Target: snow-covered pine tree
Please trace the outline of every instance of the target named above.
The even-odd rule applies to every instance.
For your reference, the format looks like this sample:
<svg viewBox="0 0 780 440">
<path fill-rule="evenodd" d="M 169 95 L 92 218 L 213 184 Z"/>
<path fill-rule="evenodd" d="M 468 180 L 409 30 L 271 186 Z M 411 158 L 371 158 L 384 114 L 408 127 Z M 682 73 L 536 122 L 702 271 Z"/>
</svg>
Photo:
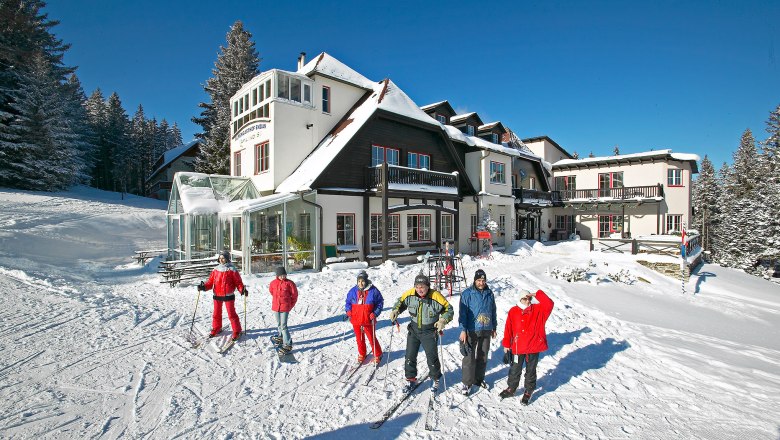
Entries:
<svg viewBox="0 0 780 440">
<path fill-rule="evenodd" d="M 105 140 L 110 156 L 109 166 L 112 170 L 113 177 L 112 190 L 124 193 L 128 192 L 130 182 L 132 162 L 138 158 L 133 144 L 129 140 L 129 121 L 118 94 L 115 92 L 109 96 L 106 106 L 106 117 Z"/>
<path fill-rule="evenodd" d="M 79 150 L 79 154 L 78 175 L 75 177 L 76 183 L 89 184 L 92 169 L 96 158 L 97 143 L 95 134 L 91 127 L 85 107 L 87 99 L 80 82 L 76 74 L 72 74 L 65 85 L 64 98 L 67 104 L 68 118 L 74 131 L 78 136 L 75 147 Z"/>
<path fill-rule="evenodd" d="M 694 213 L 692 227 L 700 231 L 702 238 L 702 246 L 705 251 L 713 252 L 713 248 L 717 247 L 717 225 L 720 219 L 720 188 L 713 164 L 706 154 L 700 165 L 698 177 L 694 183 L 692 201 Z"/>
<path fill-rule="evenodd" d="M 575 160 L 578 159 L 579 159 L 579 153 L 576 151 L 575 150 L 572 154 L 572 156 Z"/>
<path fill-rule="evenodd" d="M 760 196 L 764 202 L 764 208 L 760 220 L 765 222 L 765 247 L 762 258 L 776 259 L 780 258 L 780 105 L 772 111 L 766 123 L 767 139 L 761 143 L 762 147 L 761 162 L 762 177 L 759 183 Z"/>
<path fill-rule="evenodd" d="M 153 156 L 153 132 L 149 132 L 149 124 L 144 113 L 143 107 L 140 103 L 130 123 L 129 137 L 137 154 L 138 160 L 133 162 L 133 167 L 132 186 L 138 194 L 146 195 L 146 187 L 145 182 L 151 171 L 151 168 L 155 159 Z"/>
<path fill-rule="evenodd" d="M 195 165 L 197 171 L 207 173 L 230 174 L 230 114 L 229 100 L 241 86 L 259 73 L 260 58 L 250 33 L 245 30 L 241 21 L 236 21 L 226 36 L 227 46 L 220 49 L 211 78 L 207 80 L 204 88 L 211 101 L 198 104 L 202 109 L 201 116 L 191 119 L 203 128 L 203 132 L 195 135 L 203 141 Z"/>
<path fill-rule="evenodd" d="M 179 146 L 183 144 L 183 142 L 180 128 L 176 122 L 174 122 L 169 133 L 168 138 L 168 150 Z"/>
<path fill-rule="evenodd" d="M 113 172 L 112 159 L 113 155 L 107 140 L 107 127 L 108 123 L 107 116 L 108 113 L 105 99 L 100 88 L 96 88 L 85 103 L 85 107 L 90 127 L 94 135 L 94 144 L 96 145 L 94 165 L 92 169 L 92 186 L 100 189 L 109 190 L 113 189 L 113 183 L 114 179 Z"/>
<path fill-rule="evenodd" d="M 65 94 L 66 89 L 53 74 L 50 64 L 44 55 L 39 53 L 33 56 L 32 64 L 26 74 L 21 76 L 16 89 L 9 94 L 11 98 L 10 109 L 14 115 L 7 127 L 12 138 L 3 137 L 1 148 L 5 153 L 12 144 L 15 157 L 0 171 L 0 185 L 29 189 L 44 190 L 54 190 L 66 188 L 71 185 L 79 174 L 82 166 L 78 144 L 78 136 L 73 130 L 67 118 L 69 109 Z"/>
</svg>

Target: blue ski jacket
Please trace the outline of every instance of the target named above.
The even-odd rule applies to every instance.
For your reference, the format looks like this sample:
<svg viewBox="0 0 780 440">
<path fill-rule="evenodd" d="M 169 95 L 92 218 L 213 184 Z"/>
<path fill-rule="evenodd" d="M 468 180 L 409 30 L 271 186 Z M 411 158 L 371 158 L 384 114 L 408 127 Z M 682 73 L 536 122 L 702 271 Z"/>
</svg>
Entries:
<svg viewBox="0 0 780 440">
<path fill-rule="evenodd" d="M 478 331 L 496 331 L 497 327 L 497 320 L 495 298 L 492 290 L 488 287 L 480 291 L 473 285 L 462 292 L 460 300 L 459 313 L 459 327 L 461 331 L 473 332 Z"/>
</svg>

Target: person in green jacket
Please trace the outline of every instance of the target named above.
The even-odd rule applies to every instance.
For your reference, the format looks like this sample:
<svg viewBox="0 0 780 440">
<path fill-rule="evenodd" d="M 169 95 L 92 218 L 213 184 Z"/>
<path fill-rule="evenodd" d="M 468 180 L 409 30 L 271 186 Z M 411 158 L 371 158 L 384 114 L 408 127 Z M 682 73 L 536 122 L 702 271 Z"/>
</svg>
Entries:
<svg viewBox="0 0 780 440">
<path fill-rule="evenodd" d="M 407 343 L 405 357 L 405 375 L 407 383 L 404 389 L 405 393 L 414 387 L 417 381 L 417 358 L 420 345 L 422 345 L 425 352 L 430 374 L 432 381 L 432 391 L 437 391 L 441 374 L 441 365 L 437 350 L 437 342 L 445 327 L 454 317 L 453 308 L 439 291 L 430 289 L 430 282 L 427 276 L 420 274 L 415 277 L 415 287 L 403 293 L 394 306 L 390 314 L 391 323 L 395 323 L 401 313 L 408 309 L 411 321 L 408 326 Z"/>
</svg>

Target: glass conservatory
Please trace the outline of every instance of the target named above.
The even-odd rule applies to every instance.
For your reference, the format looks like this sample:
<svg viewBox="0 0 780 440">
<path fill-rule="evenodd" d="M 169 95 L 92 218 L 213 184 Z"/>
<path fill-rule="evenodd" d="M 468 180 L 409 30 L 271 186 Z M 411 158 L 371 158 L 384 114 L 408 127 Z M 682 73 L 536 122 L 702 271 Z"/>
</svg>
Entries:
<svg viewBox="0 0 780 440">
<path fill-rule="evenodd" d="M 300 270 L 317 267 L 317 218 L 315 214 L 314 195 L 276 194 L 261 197 L 249 178 L 179 172 L 175 175 L 167 215 L 169 259 L 184 260 L 213 257 L 218 251 L 229 250 L 235 263 L 243 273 L 259 273 L 272 272 L 276 266 L 284 265 L 288 271 Z"/>
</svg>

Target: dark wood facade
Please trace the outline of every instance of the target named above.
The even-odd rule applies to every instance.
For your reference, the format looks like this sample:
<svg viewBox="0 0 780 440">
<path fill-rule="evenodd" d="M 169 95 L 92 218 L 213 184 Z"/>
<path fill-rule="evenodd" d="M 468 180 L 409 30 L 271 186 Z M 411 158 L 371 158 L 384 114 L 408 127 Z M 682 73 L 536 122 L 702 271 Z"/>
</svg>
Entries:
<svg viewBox="0 0 780 440">
<path fill-rule="evenodd" d="M 435 117 L 438 115 L 446 117 L 445 118 L 444 124 L 450 124 L 450 118 L 456 114 L 452 106 L 446 100 L 434 105 L 430 105 L 421 107 L 421 109 L 434 119 L 439 120 Z"/>
</svg>

